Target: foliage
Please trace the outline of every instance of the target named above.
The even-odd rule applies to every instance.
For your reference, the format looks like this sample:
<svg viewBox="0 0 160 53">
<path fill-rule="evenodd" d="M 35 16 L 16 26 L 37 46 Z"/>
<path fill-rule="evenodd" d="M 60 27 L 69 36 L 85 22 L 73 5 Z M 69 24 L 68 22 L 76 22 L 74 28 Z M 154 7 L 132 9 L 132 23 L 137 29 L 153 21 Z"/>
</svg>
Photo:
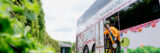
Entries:
<svg viewBox="0 0 160 53">
<path fill-rule="evenodd" d="M 72 48 L 69 48 L 69 53 L 72 53 Z"/>
<path fill-rule="evenodd" d="M 53 51 L 54 53 L 55 49 L 56 49 L 56 51 L 60 51 L 60 49 L 58 45 L 58 42 L 50 37 L 45 31 L 44 16 L 43 9 L 42 9 L 40 0 L 1 0 L 0 3 L 0 44 L 0 53 L 20 53 L 27 52 L 27 53 L 31 51 L 31 52 L 42 51 Z M 43 46 L 45 45 L 48 45 L 48 47 Z M 54 49 L 52 48 L 56 48 Z M 52 47 L 49 47 L 50 46 Z"/>
<path fill-rule="evenodd" d="M 72 51 L 75 52 L 76 43 L 74 41 L 72 44 Z"/>
<path fill-rule="evenodd" d="M 143 47 L 139 47 L 135 49 L 129 49 L 128 47 L 127 52 L 128 53 L 160 53 L 160 48 L 158 48 L 151 46 L 145 46 Z M 121 51 L 123 51 L 120 53 L 124 53 L 124 52 L 123 48 Z"/>
<path fill-rule="evenodd" d="M 56 51 L 59 52 L 60 52 L 60 46 L 58 45 L 58 41 L 53 39 L 46 33 L 45 42 L 46 45 L 50 45 L 51 47 L 56 48 Z"/>
</svg>

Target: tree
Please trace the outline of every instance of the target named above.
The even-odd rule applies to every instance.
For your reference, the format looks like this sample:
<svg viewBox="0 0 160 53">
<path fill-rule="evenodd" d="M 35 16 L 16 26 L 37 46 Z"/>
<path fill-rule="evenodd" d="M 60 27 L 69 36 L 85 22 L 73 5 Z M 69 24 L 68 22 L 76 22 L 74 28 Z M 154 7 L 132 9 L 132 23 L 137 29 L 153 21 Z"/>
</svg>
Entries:
<svg viewBox="0 0 160 53">
<path fill-rule="evenodd" d="M 76 43 L 74 41 L 72 44 L 72 51 L 75 52 Z"/>
</svg>

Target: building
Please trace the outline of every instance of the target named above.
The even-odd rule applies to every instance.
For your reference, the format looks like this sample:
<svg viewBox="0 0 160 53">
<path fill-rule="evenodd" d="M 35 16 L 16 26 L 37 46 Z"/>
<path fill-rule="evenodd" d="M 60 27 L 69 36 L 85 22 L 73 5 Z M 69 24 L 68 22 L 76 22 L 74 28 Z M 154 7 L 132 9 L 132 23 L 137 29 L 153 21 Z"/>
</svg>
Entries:
<svg viewBox="0 0 160 53">
<path fill-rule="evenodd" d="M 73 46 L 70 44 L 65 43 L 61 42 L 59 42 L 60 47 L 61 49 L 61 53 L 72 53 L 71 47 Z"/>
</svg>

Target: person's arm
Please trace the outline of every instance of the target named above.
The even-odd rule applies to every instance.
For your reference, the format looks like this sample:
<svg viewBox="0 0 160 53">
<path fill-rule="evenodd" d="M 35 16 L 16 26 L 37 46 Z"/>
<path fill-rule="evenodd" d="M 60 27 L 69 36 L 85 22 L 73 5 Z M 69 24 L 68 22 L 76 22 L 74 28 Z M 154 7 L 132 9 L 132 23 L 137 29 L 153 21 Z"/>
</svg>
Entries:
<svg viewBox="0 0 160 53">
<path fill-rule="evenodd" d="M 109 34 L 109 31 L 106 29 L 105 28 L 104 35 Z"/>
<path fill-rule="evenodd" d="M 115 27 L 111 27 L 111 30 L 113 30 L 112 34 L 116 37 L 114 38 L 117 38 L 119 34 L 118 28 L 117 30 Z"/>
</svg>

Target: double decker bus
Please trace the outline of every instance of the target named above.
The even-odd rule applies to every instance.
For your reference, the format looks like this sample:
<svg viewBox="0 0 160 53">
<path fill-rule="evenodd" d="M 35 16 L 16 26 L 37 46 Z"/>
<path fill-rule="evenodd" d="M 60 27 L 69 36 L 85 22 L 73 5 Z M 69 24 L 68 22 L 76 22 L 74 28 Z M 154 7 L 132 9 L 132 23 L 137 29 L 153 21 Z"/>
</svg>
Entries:
<svg viewBox="0 0 160 53">
<path fill-rule="evenodd" d="M 111 53 L 105 50 L 107 49 L 105 47 L 107 43 L 105 41 L 104 28 L 104 24 L 106 20 L 110 20 L 112 25 L 118 29 L 120 33 L 121 43 L 121 49 L 123 49 L 127 48 L 127 52 L 129 52 L 133 53 L 137 51 L 137 50 L 137 49 L 145 47 L 160 48 L 160 21 L 160 0 L 96 0 L 84 14 L 79 18 L 77 23 L 76 38 L 76 52 L 79 53 L 90 53 L 88 52 L 97 53 Z M 130 40 L 127 40 L 127 41 L 121 38 L 126 37 Z M 160 51 L 159 49 L 155 49 L 158 51 L 148 51 L 151 52 L 156 52 Z M 145 52 L 142 50 L 138 50 L 143 53 Z M 126 52 L 122 50 L 121 52 Z"/>
</svg>

